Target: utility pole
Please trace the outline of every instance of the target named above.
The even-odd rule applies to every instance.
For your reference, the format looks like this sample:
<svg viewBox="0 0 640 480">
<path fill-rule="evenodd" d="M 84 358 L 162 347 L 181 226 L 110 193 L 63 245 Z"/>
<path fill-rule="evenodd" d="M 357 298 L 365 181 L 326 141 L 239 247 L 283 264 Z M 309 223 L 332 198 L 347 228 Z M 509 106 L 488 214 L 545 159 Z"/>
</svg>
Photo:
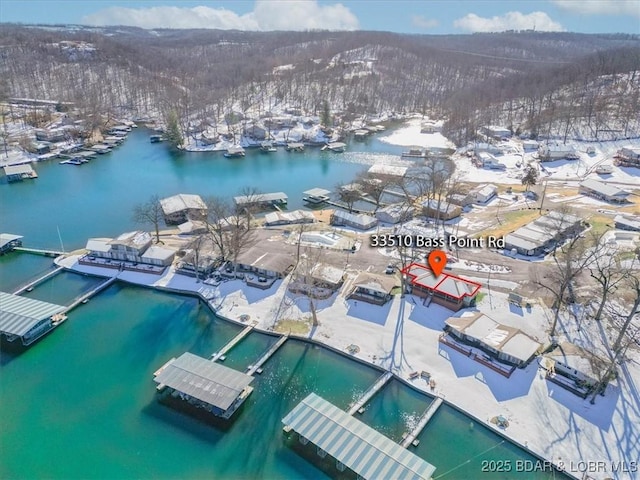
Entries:
<svg viewBox="0 0 640 480">
<path fill-rule="evenodd" d="M 539 213 L 541 214 L 543 206 L 543 203 L 545 199 L 547 186 L 547 180 L 545 180 L 544 185 L 544 187 L 541 200 L 539 209 Z"/>
</svg>

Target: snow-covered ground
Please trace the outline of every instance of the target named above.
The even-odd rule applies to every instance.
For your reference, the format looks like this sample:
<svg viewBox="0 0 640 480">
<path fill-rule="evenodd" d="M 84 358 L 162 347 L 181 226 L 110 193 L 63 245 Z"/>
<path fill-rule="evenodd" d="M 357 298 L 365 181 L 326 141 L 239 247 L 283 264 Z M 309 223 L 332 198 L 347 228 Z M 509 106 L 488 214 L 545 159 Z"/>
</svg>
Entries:
<svg viewBox="0 0 640 480">
<path fill-rule="evenodd" d="M 492 428 L 496 428 L 488 421 L 497 415 L 505 415 L 509 421 L 509 427 L 501 432 L 552 462 L 574 468 L 573 476 L 583 478 L 579 462 L 606 462 L 607 471 L 589 472 L 590 478 L 601 479 L 608 477 L 627 480 L 637 478 L 637 472 L 611 472 L 611 462 L 635 462 L 640 456 L 640 399 L 638 391 L 640 380 L 640 362 L 636 357 L 624 364 L 619 378 L 608 386 L 605 397 L 598 397 L 594 405 L 547 381 L 536 361 L 524 369 L 517 369 L 509 379 L 438 342 L 446 318 L 454 314 L 435 303 L 426 308 L 418 298 L 408 295 L 403 298 L 396 296 L 384 306 L 375 306 L 360 301 L 346 300 L 341 292 L 317 304 L 320 326 L 310 334 L 314 339 L 344 351 L 349 344 L 359 345 L 358 358 L 382 366 L 405 378 L 413 371 L 428 370 L 436 382 L 435 392 Z M 178 275 L 170 267 L 162 277 L 78 265 L 76 256 L 69 256 L 56 262 L 77 271 L 108 276 L 116 275 L 129 282 L 201 293 L 221 315 L 238 321 L 245 314 L 261 328 L 272 329 L 276 318 L 309 318 L 307 300 L 287 294 L 287 279 L 276 282 L 268 291 L 249 287 L 239 280 L 228 281 L 216 286 L 202 284 L 189 277 Z M 506 295 L 493 292 L 479 303 L 478 309 L 500 322 L 517 327 L 534 337 L 545 331 L 551 314 L 540 302 L 528 310 L 509 305 Z M 430 391 L 425 380 L 415 379 L 413 384 L 426 391 Z"/>
<path fill-rule="evenodd" d="M 574 148 L 579 157 L 579 160 L 561 160 L 541 163 L 541 179 L 568 181 L 594 178 L 602 181 L 620 183 L 632 186 L 640 186 L 640 169 L 614 166 L 613 157 L 620 148 L 631 145 L 640 148 L 640 139 L 594 142 L 567 141 L 567 145 Z M 507 153 L 494 155 L 499 162 L 506 166 L 506 170 L 497 170 L 476 167 L 469 156 L 460 153 L 453 156 L 457 174 L 461 180 L 477 183 L 491 182 L 505 184 L 520 184 L 526 166 L 531 162 L 538 164 L 536 151 L 523 150 L 522 141 L 516 138 L 501 143 L 501 148 Z M 380 137 L 381 141 L 394 145 L 426 147 L 453 147 L 452 143 L 440 133 L 427 134 L 420 132 L 422 118 L 413 118 L 402 127 L 385 136 Z M 609 165 L 613 166 L 613 173 L 601 176 L 595 172 L 596 166 Z M 585 153 L 590 146 L 596 149 L 594 154 Z M 471 144 L 468 148 L 459 150 L 474 150 Z"/>
</svg>

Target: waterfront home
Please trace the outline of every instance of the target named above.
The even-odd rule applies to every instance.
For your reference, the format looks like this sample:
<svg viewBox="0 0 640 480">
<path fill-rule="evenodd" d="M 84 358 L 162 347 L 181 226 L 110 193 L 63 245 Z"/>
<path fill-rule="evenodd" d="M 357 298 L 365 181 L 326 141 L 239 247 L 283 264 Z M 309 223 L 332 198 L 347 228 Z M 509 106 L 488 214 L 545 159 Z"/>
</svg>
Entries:
<svg viewBox="0 0 640 480">
<path fill-rule="evenodd" d="M 197 220 L 201 221 L 205 219 L 207 215 L 208 209 L 205 203 L 199 195 L 191 194 L 180 194 L 161 199 L 160 202 L 164 217 L 164 220 L 167 225 L 178 225 L 189 220 Z"/>
<path fill-rule="evenodd" d="M 362 214 L 355 214 L 340 210 L 336 210 L 331 214 L 330 221 L 331 225 L 340 226 L 346 226 L 365 231 L 370 229 L 376 226 L 378 222 L 376 218 L 370 215 Z"/>
<path fill-rule="evenodd" d="M 16 247 L 22 246 L 22 242 L 23 236 L 3 233 L 0 236 L 0 256 L 11 251 Z"/>
<path fill-rule="evenodd" d="M 170 398 L 178 398 L 192 406 L 228 420 L 254 390 L 250 385 L 254 379 L 253 377 L 220 364 L 187 352 L 177 358 L 173 358 L 154 373 L 154 382 L 158 384 L 157 392 Z"/>
<path fill-rule="evenodd" d="M 377 210 L 374 216 L 381 222 L 394 224 L 406 221 L 412 218 L 415 210 L 411 205 L 403 204 L 394 204 L 386 206 Z"/>
<path fill-rule="evenodd" d="M 480 153 L 484 153 L 495 154 L 501 153 L 501 150 L 493 144 L 481 142 L 474 143 L 474 149 L 473 149 L 475 156 L 479 156 Z"/>
<path fill-rule="evenodd" d="M 258 124 L 253 124 L 244 129 L 244 135 L 251 138 L 257 140 L 265 140 L 268 135 L 267 129 L 262 126 Z"/>
<path fill-rule="evenodd" d="M 438 122 L 430 120 L 426 120 L 421 123 L 421 133 L 430 133 L 428 134 L 441 132 L 442 128 L 442 122 Z"/>
<path fill-rule="evenodd" d="M 614 219 L 616 229 L 631 231 L 640 232 L 640 216 L 624 215 L 617 215 Z"/>
<path fill-rule="evenodd" d="M 90 238 L 87 242 L 85 248 L 89 253 L 80 258 L 79 263 L 89 265 L 96 265 L 109 268 L 121 268 L 131 270 L 143 269 L 147 266 L 156 268 L 149 268 L 150 273 L 161 273 L 165 267 L 172 263 L 176 252 L 168 248 L 157 246 L 152 246 L 152 237 L 148 232 L 138 231 L 123 233 L 114 239 L 106 238 Z"/>
<path fill-rule="evenodd" d="M 148 248 L 145 251 L 140 257 L 141 263 L 152 265 L 164 267 L 171 265 L 175 256 L 175 250 L 157 245 L 153 245 Z"/>
<path fill-rule="evenodd" d="M 380 275 L 367 272 L 361 272 L 352 283 L 352 287 L 347 297 L 349 299 L 360 300 L 378 305 L 383 305 L 392 298 L 392 291 L 399 284 L 399 280 L 394 276 Z"/>
<path fill-rule="evenodd" d="M 38 141 L 50 142 L 52 143 L 61 142 L 66 139 L 66 131 L 60 127 L 55 129 L 35 129 L 35 136 Z"/>
<path fill-rule="evenodd" d="M 476 296 L 479 292 L 481 285 L 465 278 L 444 273 L 436 277 L 432 270 L 425 265 L 417 263 L 412 263 L 404 268 L 401 272 L 405 275 L 408 281 L 408 290 L 413 294 L 424 299 L 424 304 L 429 305 L 432 301 L 453 311 L 457 311 L 463 308 L 475 305 Z"/>
<path fill-rule="evenodd" d="M 616 162 L 620 165 L 624 166 L 628 166 L 640 168 L 640 147 L 626 146 L 618 150 L 616 157 L 618 161 Z"/>
<path fill-rule="evenodd" d="M 432 218 L 436 218 L 440 220 L 451 220 L 461 215 L 462 209 L 457 205 L 452 204 L 444 200 L 439 201 L 432 199 L 421 203 L 423 215 Z"/>
<path fill-rule="evenodd" d="M 7 341 L 14 342 L 19 339 L 23 346 L 28 346 L 55 327 L 56 317 L 62 314 L 66 310 L 65 306 L 46 302 L 4 292 L 0 292 L 0 334 L 5 337 Z"/>
<path fill-rule="evenodd" d="M 545 215 L 536 219 L 512 232 L 504 237 L 505 243 L 505 251 L 514 251 L 519 254 L 529 256 L 537 256 L 550 251 L 557 245 L 578 234 L 583 230 L 583 223 L 581 218 L 577 216 L 562 212 L 552 211 Z"/>
<path fill-rule="evenodd" d="M 540 363 L 547 371 L 546 379 L 562 387 L 583 398 L 587 397 L 594 389 L 606 367 L 607 361 L 592 353 L 574 344 L 567 342 L 563 342 L 552 351 L 544 355 Z"/>
<path fill-rule="evenodd" d="M 27 179 L 34 179 L 38 177 L 37 174 L 30 164 L 22 164 L 20 165 L 8 165 L 3 168 L 8 182 L 12 182 L 21 181 Z"/>
<path fill-rule="evenodd" d="M 563 159 L 574 160 L 579 158 L 574 147 L 556 143 L 549 144 L 543 144 L 538 147 L 538 157 L 541 162 L 558 160 Z"/>
<path fill-rule="evenodd" d="M 498 126 L 488 125 L 490 126 L 482 126 L 480 129 L 480 133 L 486 137 L 499 140 L 505 138 L 509 138 L 512 134 L 509 129 L 504 127 Z"/>
<path fill-rule="evenodd" d="M 278 211 L 265 214 L 265 225 L 270 226 L 315 223 L 315 217 L 312 212 L 301 210 L 295 210 L 291 211 L 283 212 Z"/>
<path fill-rule="evenodd" d="M 542 347 L 540 343 L 518 329 L 498 322 L 481 312 L 475 312 L 459 317 L 450 317 L 445 320 L 445 331 L 455 338 L 467 344 L 474 346 L 487 353 L 490 357 L 511 365 L 521 368 L 525 367 L 538 354 Z"/>
<path fill-rule="evenodd" d="M 176 273 L 192 277 L 205 278 L 211 275 L 220 262 L 220 257 L 211 246 L 206 246 L 205 248 L 201 248 L 197 253 L 192 249 L 187 250 L 185 254 L 176 264 Z"/>
<path fill-rule="evenodd" d="M 344 269 L 340 268 L 324 263 L 320 263 L 313 265 L 309 272 L 296 270 L 294 272 L 294 277 L 287 287 L 289 291 L 296 293 L 300 293 L 317 298 L 325 299 L 329 297 L 339 289 L 343 284 L 345 276 Z"/>
<path fill-rule="evenodd" d="M 586 195 L 596 198 L 600 200 L 612 203 L 622 204 L 627 202 L 627 198 L 630 194 L 630 193 L 615 186 L 606 183 L 591 179 L 587 179 L 579 184 L 579 192 Z"/>
<path fill-rule="evenodd" d="M 294 261 L 293 250 L 287 246 L 283 246 L 283 250 L 290 250 L 286 252 L 269 252 L 264 250 L 260 245 L 256 245 L 239 254 L 236 261 L 236 267 L 237 271 L 242 272 L 254 273 L 259 276 L 271 279 L 283 278 L 293 269 Z"/>
<path fill-rule="evenodd" d="M 485 184 L 477 187 L 471 190 L 470 194 L 472 197 L 474 202 L 478 204 L 485 204 L 494 197 L 497 196 L 497 192 L 498 190 L 496 186 L 492 184 Z"/>
</svg>

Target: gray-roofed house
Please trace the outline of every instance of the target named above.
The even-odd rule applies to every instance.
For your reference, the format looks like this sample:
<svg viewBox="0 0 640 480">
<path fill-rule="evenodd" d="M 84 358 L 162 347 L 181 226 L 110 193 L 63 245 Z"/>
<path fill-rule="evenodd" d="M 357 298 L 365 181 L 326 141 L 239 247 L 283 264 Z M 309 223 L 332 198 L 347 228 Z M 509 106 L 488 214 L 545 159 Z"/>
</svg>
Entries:
<svg viewBox="0 0 640 480">
<path fill-rule="evenodd" d="M 28 346 L 54 328 L 54 316 L 63 312 L 67 307 L 4 292 L 0 292 L 0 332 L 10 343 L 19 339 L 24 346 Z"/>
<path fill-rule="evenodd" d="M 450 203 L 445 200 L 439 201 L 433 199 L 422 202 L 423 215 L 433 218 L 437 218 L 441 220 L 451 220 L 461 215 L 462 211 L 460 206 Z"/>
<path fill-rule="evenodd" d="M 490 200 L 497 195 L 498 190 L 496 186 L 492 184 L 486 184 L 477 187 L 470 191 L 470 195 L 475 203 L 482 204 L 486 204 Z"/>
<path fill-rule="evenodd" d="M 250 385 L 254 378 L 246 374 L 187 352 L 169 361 L 154 374 L 154 381 L 158 384 L 157 389 L 160 393 L 166 390 L 171 396 L 175 396 L 195 407 L 206 411 L 228 420 L 251 393 L 254 389 Z"/>
<path fill-rule="evenodd" d="M 351 299 L 360 300 L 379 305 L 383 305 L 392 298 L 392 290 L 400 283 L 395 276 L 387 276 L 379 275 L 367 272 L 361 272 L 355 279 L 352 284 L 352 288 L 347 298 Z"/>
<path fill-rule="evenodd" d="M 505 241 L 505 251 L 511 251 L 515 250 L 518 254 L 529 256 L 538 256 L 550 251 L 557 245 L 569 238 L 578 234 L 583 228 L 583 223 L 581 218 L 571 214 L 556 211 L 552 211 L 547 214 L 517 229 L 504 237 Z"/>
<path fill-rule="evenodd" d="M 618 187 L 592 179 L 585 179 L 579 186 L 579 192 L 592 197 L 605 201 L 619 204 L 626 203 L 629 192 L 618 188 Z"/>
<path fill-rule="evenodd" d="M 539 342 L 516 328 L 499 323 L 481 312 L 474 312 L 473 314 L 456 317 L 451 317 L 445 320 L 445 331 L 463 342 L 477 347 L 493 357 L 505 363 L 522 368 L 528 364 L 537 354 L 542 346 Z"/>
<path fill-rule="evenodd" d="M 435 467 L 377 431 L 314 393 L 310 393 L 297 406 L 282 419 L 285 434 L 290 436 L 293 431 L 302 445 L 310 443 L 314 446 L 319 457 L 323 458 L 328 455 L 335 460 L 337 470 L 351 474 L 347 477 L 371 480 L 390 479 L 417 480 L 431 480 Z"/>
<path fill-rule="evenodd" d="M 204 220 L 207 215 L 207 206 L 199 195 L 189 194 L 178 194 L 173 196 L 161 199 L 160 202 L 166 225 L 178 225 L 190 220 Z"/>
<path fill-rule="evenodd" d="M 336 210 L 331 216 L 330 223 L 337 226 L 347 226 L 355 228 L 359 230 L 368 230 L 376 226 L 378 222 L 376 218 L 370 215 L 362 214 L 355 214 L 340 210 Z"/>
<path fill-rule="evenodd" d="M 241 272 L 250 272 L 268 278 L 282 278 L 290 272 L 294 264 L 294 258 L 291 253 L 269 252 L 257 245 L 252 247 L 238 255 L 237 260 L 237 270 Z"/>
<path fill-rule="evenodd" d="M 295 210 L 291 211 L 283 212 L 280 211 L 272 212 L 265 214 L 265 225 L 270 226 L 313 223 L 315 222 L 315 217 L 312 212 L 303 210 Z"/>
<path fill-rule="evenodd" d="M 617 215 L 614 219 L 616 229 L 640 232 L 640 216 L 622 215 Z"/>
<path fill-rule="evenodd" d="M 412 218 L 415 210 L 411 205 L 401 204 L 392 204 L 379 209 L 375 212 L 375 217 L 381 222 L 394 224 L 406 221 Z"/>
</svg>

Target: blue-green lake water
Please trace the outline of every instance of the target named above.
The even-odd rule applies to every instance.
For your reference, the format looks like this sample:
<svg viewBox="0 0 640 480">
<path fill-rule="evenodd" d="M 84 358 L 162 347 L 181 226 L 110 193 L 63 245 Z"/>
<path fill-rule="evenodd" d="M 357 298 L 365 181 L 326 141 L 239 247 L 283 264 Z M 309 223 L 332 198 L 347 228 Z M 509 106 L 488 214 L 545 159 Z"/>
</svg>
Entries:
<svg viewBox="0 0 640 480">
<path fill-rule="evenodd" d="M 157 402 L 152 375 L 165 361 L 188 351 L 208 358 L 242 329 L 215 316 L 208 308 L 192 297 L 167 294 L 147 289 L 115 284 L 72 312 L 67 322 L 22 353 L 0 350 L 0 478 L 109 479 L 169 478 L 248 479 L 326 479 L 328 474 L 284 444 L 281 419 L 311 391 L 345 409 L 372 384 L 381 372 L 331 351 L 291 339 L 268 361 L 252 385 L 256 388 L 228 428 L 209 424 Z M 168 195 L 180 192 L 233 196 L 244 185 L 259 185 L 263 191 L 286 191 L 292 208 L 300 206 L 302 191 L 315 186 L 330 188 L 339 181 L 347 182 L 364 167 L 360 162 L 375 151 L 398 153 L 400 149 L 377 142 L 353 145 L 363 151 L 343 155 L 323 154 L 314 149 L 301 155 L 279 152 L 272 156 L 250 151 L 244 160 L 227 160 L 219 154 L 184 154 L 175 158 L 161 145 L 149 145 L 146 131 L 134 131 L 120 149 L 80 167 L 47 164 L 35 165 L 40 177 L 34 182 L 0 185 L 0 230 L 25 235 L 25 245 L 58 247 L 58 228 L 67 249 L 83 246 L 89 236 L 111 236 L 135 227 L 131 221 L 131 205 L 146 200 L 151 194 Z M 414 452 L 437 467 L 436 475 L 445 474 L 444 479 L 512 478 L 480 472 L 481 460 L 534 460 L 530 455 L 478 424 L 470 428 L 470 419 L 450 407 L 442 406 L 420 437 L 421 442 Z M 360 419 L 397 441 L 427 407 L 432 399 L 393 379 L 372 401 Z M 28 254 L 12 253 L 0 258 L 0 290 L 10 291 L 52 269 L 51 259 Z M 97 279 L 63 272 L 35 288 L 28 296 L 55 302 L 67 303 L 96 284 Z M 227 355 L 226 365 L 241 370 L 259 358 L 274 338 L 254 331 Z M 552 478 L 540 473 L 519 478 Z"/>
</svg>

